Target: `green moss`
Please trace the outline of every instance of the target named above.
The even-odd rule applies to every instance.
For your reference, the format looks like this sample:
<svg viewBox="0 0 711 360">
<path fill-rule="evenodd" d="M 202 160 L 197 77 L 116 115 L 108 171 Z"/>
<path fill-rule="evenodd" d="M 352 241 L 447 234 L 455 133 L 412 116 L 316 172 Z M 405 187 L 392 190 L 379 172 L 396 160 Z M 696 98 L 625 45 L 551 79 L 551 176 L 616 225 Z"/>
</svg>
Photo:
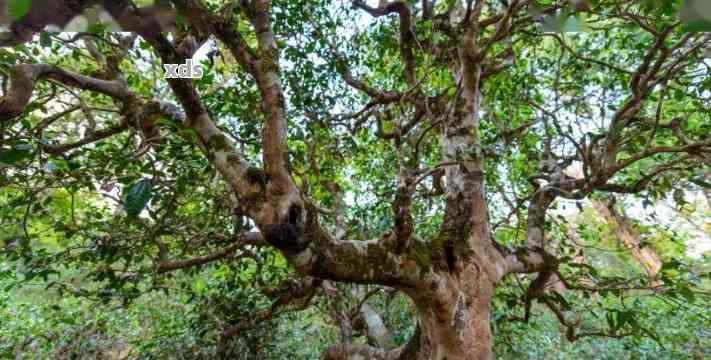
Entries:
<svg viewBox="0 0 711 360">
<path fill-rule="evenodd" d="M 232 153 L 231 153 L 227 155 L 227 161 L 232 164 L 240 164 L 242 161 L 241 155 L 240 157 L 239 155 Z"/>
<path fill-rule="evenodd" d="M 408 257 L 412 259 L 417 263 L 419 267 L 425 271 L 427 271 L 432 267 L 433 263 L 433 248 L 439 247 L 439 239 L 433 241 L 428 243 L 419 241 L 413 241 L 409 248 Z"/>
<path fill-rule="evenodd" d="M 266 186 L 266 184 L 268 180 L 266 173 L 259 168 L 254 166 L 247 168 L 246 175 L 248 180 L 252 183 L 258 183 L 262 185 L 262 186 Z"/>
<path fill-rule="evenodd" d="M 208 146 L 213 152 L 220 151 L 231 151 L 232 149 L 230 142 L 224 134 L 218 134 L 211 137 L 208 142 Z"/>
<path fill-rule="evenodd" d="M 262 67 L 265 71 L 272 72 L 279 72 L 278 57 L 278 49 L 274 48 L 272 49 L 260 49 L 258 53 Z"/>
</svg>

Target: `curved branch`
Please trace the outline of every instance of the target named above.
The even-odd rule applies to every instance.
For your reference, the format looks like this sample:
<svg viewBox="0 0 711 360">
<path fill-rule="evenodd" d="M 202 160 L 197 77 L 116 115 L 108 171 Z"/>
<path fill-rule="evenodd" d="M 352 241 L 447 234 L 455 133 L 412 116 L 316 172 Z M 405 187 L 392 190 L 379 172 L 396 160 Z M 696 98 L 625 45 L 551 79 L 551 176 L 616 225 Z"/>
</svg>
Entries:
<svg viewBox="0 0 711 360">
<path fill-rule="evenodd" d="M 105 139 L 129 129 L 129 124 L 124 119 L 121 123 L 107 128 L 94 131 L 78 141 L 59 145 L 47 145 L 43 146 L 43 150 L 48 153 L 54 155 L 60 155 L 65 153 L 68 151 L 78 148 L 97 141 Z"/>
<path fill-rule="evenodd" d="M 325 36 L 317 25 L 313 24 L 314 30 L 317 36 L 318 36 L 328 44 L 331 53 L 337 62 L 336 69 L 347 85 L 366 94 L 371 98 L 371 102 L 366 106 L 366 110 L 378 104 L 387 104 L 399 101 L 403 98 L 404 94 L 391 91 L 377 89 L 367 84 L 362 80 L 354 76 L 346 63 L 346 59 L 338 50 L 335 44 L 334 44 Z"/>
<path fill-rule="evenodd" d="M 250 48 L 239 32 L 235 31 L 233 23 L 211 12 L 195 0 L 175 1 L 186 15 L 194 15 L 187 17 L 197 29 L 215 34 L 218 39 L 225 43 L 242 67 L 254 77 L 264 103 L 262 110 L 265 117 L 262 140 L 264 168 L 267 180 L 266 196 L 279 198 L 276 211 L 263 219 L 262 223 L 275 224 L 283 222 L 289 207 L 300 202 L 295 196 L 297 190 L 291 178 L 287 164 L 287 147 L 286 143 L 287 127 L 285 100 L 280 77 L 279 54 L 277 43 L 271 28 L 269 16 L 270 0 L 256 0 L 251 2 L 245 10 L 247 16 L 254 27 L 259 47 L 256 52 Z M 186 94 L 183 98 L 197 98 L 192 94 Z M 159 51 L 165 58 L 166 51 Z"/>
<path fill-rule="evenodd" d="M 250 21 L 255 29 L 258 45 L 258 57 L 252 74 L 255 78 L 264 104 L 263 111 L 265 118 L 265 126 L 263 130 L 263 156 L 265 171 L 270 180 L 269 182 L 268 195 L 278 195 L 285 192 L 292 192 L 296 188 L 291 178 L 287 164 L 287 145 L 286 141 L 287 131 L 286 106 L 280 75 L 279 50 L 269 16 L 271 1 L 267 0 L 253 0 L 247 12 Z"/>
<path fill-rule="evenodd" d="M 31 41 L 34 34 L 41 31 L 50 24 L 56 25 L 62 28 L 72 20 L 77 15 L 81 13 L 87 8 L 100 2 L 99 0 L 57 0 L 53 1 L 34 1 L 30 2 L 30 7 L 25 15 L 10 24 L 9 31 L 4 32 L 0 32 L 0 47 L 10 47 L 19 45 Z M 2 11 L 6 11 L 7 1 L 2 1 L 0 5 L 2 5 Z"/>
<path fill-rule="evenodd" d="M 173 104 L 159 100 L 155 100 L 147 102 L 136 102 L 123 109 L 122 113 L 127 115 L 121 119 L 119 124 L 95 131 L 88 132 L 86 136 L 77 141 L 58 145 L 47 145 L 43 146 L 43 150 L 48 153 L 54 155 L 60 155 L 77 148 L 105 139 L 122 132 L 133 126 L 139 126 L 145 123 L 153 124 L 152 118 L 163 116 L 169 117 L 180 123 L 185 121 L 185 114 Z M 132 121 L 128 119 L 136 119 Z"/>
<path fill-rule="evenodd" d="M 365 324 L 368 339 L 379 347 L 385 349 L 393 349 L 394 345 L 392 337 L 389 330 L 385 325 L 381 316 L 368 304 L 363 304 L 358 308 L 360 309 L 359 314 Z"/>
<path fill-rule="evenodd" d="M 184 260 L 160 262 L 156 271 L 159 273 L 164 273 L 172 271 L 201 265 L 231 256 L 233 253 L 247 245 L 259 246 L 263 246 L 267 245 L 260 233 L 254 232 L 247 232 L 236 235 L 235 242 L 221 250 L 207 255 Z M 247 252 L 245 256 L 251 256 L 251 253 Z"/>
<path fill-rule="evenodd" d="M 166 79 L 185 112 L 185 125 L 195 130 L 198 135 L 200 145 L 209 160 L 223 176 L 244 203 L 250 216 L 258 222 L 262 221 L 263 214 L 260 214 L 254 201 L 263 190 L 263 176 L 260 170 L 253 167 L 236 149 L 229 137 L 215 125 L 200 98 L 200 97 L 190 79 Z M 179 53 L 163 34 L 144 35 L 144 39 L 150 43 L 165 64 L 181 63 L 183 54 Z"/>
<path fill-rule="evenodd" d="M 131 93 L 124 82 L 118 80 L 108 81 L 70 72 L 54 65 L 44 64 L 20 64 L 12 67 L 9 72 L 11 85 L 6 94 L 0 100 L 0 122 L 7 121 L 22 114 L 33 93 L 37 80 L 47 79 L 59 82 L 67 86 L 98 92 L 121 101 L 126 101 L 131 97 Z"/>
<path fill-rule="evenodd" d="M 555 266 L 555 258 L 544 251 L 545 220 L 547 211 L 549 207 L 555 199 L 555 193 L 549 191 L 547 187 L 543 187 L 536 190 L 529 204 L 527 218 L 525 240 L 525 247 L 521 247 L 506 257 L 507 263 L 507 273 L 526 273 L 539 272 Z"/>
<path fill-rule="evenodd" d="M 414 259 L 410 259 L 408 254 L 395 255 L 395 241 L 393 233 L 387 233 L 381 239 L 365 240 L 340 240 L 334 239 L 323 230 L 318 223 L 316 218 L 318 210 L 314 208 L 308 208 L 304 238 L 296 237 L 295 229 L 287 226 L 282 226 L 280 232 L 283 242 L 274 242 L 272 238 L 267 237 L 267 241 L 282 252 L 299 273 L 319 278 L 341 282 L 349 282 L 362 284 L 405 285 L 415 283 L 420 275 L 418 265 Z"/>
</svg>

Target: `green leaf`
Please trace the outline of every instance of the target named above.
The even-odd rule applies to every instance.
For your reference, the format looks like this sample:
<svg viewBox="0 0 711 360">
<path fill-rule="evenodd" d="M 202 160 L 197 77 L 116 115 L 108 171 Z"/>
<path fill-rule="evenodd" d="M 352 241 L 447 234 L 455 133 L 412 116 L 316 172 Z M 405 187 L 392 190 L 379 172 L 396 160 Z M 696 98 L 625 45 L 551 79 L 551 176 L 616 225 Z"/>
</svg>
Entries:
<svg viewBox="0 0 711 360">
<path fill-rule="evenodd" d="M 384 121 L 382 124 L 382 131 L 385 133 L 389 133 L 393 131 L 395 127 L 394 123 L 391 121 Z"/>
<path fill-rule="evenodd" d="M 76 324 L 76 320 L 74 318 L 68 317 L 64 317 L 60 319 L 61 322 L 68 325 L 72 325 Z"/>
<path fill-rule="evenodd" d="M 143 210 L 150 200 L 153 194 L 152 183 L 150 179 L 145 178 L 138 181 L 131 186 L 130 187 L 124 198 L 124 208 L 128 217 L 131 218 L 135 218 Z"/>
<path fill-rule="evenodd" d="M 711 32 L 711 21 L 703 19 L 698 19 L 687 22 L 684 26 L 684 31 L 693 33 L 696 32 Z"/>
<path fill-rule="evenodd" d="M 695 295 L 693 291 L 691 288 L 685 285 L 680 285 L 682 286 L 678 286 L 678 293 L 686 299 L 688 303 L 694 303 L 695 299 Z"/>
<path fill-rule="evenodd" d="M 49 33 L 45 32 L 42 32 L 40 36 L 40 45 L 44 47 L 50 47 L 52 44 L 52 39 Z"/>
<path fill-rule="evenodd" d="M 31 4 L 31 0 L 10 0 L 8 9 L 10 17 L 14 20 L 19 19 L 26 15 L 30 8 Z"/>
<path fill-rule="evenodd" d="M 630 311 L 619 311 L 618 314 L 618 321 L 617 325 L 620 327 L 628 323 L 630 324 L 634 324 L 635 320 L 634 318 L 634 314 Z"/>
<path fill-rule="evenodd" d="M 107 30 L 107 25 L 104 23 L 100 22 L 96 22 L 89 25 L 88 30 L 88 32 L 96 34 L 101 33 Z"/>
<path fill-rule="evenodd" d="M 607 314 L 606 312 L 606 319 L 608 326 L 612 329 L 616 329 L 616 320 L 614 317 L 612 312 L 608 312 Z"/>
<path fill-rule="evenodd" d="M 9 165 L 13 165 L 32 156 L 33 147 L 27 143 L 19 143 L 10 149 L 4 150 L 0 150 L 0 162 Z"/>
</svg>

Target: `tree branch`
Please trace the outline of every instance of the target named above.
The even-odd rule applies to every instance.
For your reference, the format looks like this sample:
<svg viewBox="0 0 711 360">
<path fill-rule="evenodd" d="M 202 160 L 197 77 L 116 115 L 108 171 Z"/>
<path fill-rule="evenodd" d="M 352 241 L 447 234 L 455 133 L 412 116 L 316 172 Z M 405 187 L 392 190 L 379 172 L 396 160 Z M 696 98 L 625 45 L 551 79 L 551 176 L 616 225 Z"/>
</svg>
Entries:
<svg viewBox="0 0 711 360">
<path fill-rule="evenodd" d="M 245 232 L 235 235 L 233 244 L 232 244 L 219 251 L 203 256 L 190 259 L 174 261 L 166 261 L 158 263 L 157 272 L 160 273 L 164 273 L 172 271 L 201 265 L 231 256 L 233 253 L 247 245 L 258 246 L 266 246 L 267 244 L 260 233 L 256 232 Z M 251 256 L 251 253 L 247 252 L 246 251 L 245 256 Z"/>
<path fill-rule="evenodd" d="M 6 122 L 22 113 L 27 105 L 33 93 L 37 80 L 47 79 L 55 81 L 71 87 L 98 92 L 123 102 L 128 101 L 132 95 L 125 83 L 118 80 L 108 81 L 74 73 L 50 64 L 20 64 L 12 67 L 9 72 L 10 80 L 10 87 L 6 93 L 0 100 L 0 122 Z"/>
<path fill-rule="evenodd" d="M 404 1 L 394 1 L 385 3 L 381 3 L 379 7 L 375 8 L 368 5 L 363 0 L 353 0 L 353 6 L 364 10 L 374 17 L 379 17 L 395 13 L 399 14 L 400 42 L 400 47 L 401 55 L 404 65 L 404 76 L 406 81 L 409 86 L 414 87 L 416 83 L 415 74 L 415 64 L 413 50 L 415 41 L 415 35 L 412 29 L 412 15 L 409 5 Z"/>
</svg>

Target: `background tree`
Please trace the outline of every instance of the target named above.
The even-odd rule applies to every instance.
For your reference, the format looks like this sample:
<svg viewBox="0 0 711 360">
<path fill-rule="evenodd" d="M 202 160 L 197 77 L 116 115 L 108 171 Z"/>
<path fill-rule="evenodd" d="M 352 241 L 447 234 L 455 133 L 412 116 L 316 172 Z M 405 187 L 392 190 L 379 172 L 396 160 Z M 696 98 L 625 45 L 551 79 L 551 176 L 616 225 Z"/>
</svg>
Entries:
<svg viewBox="0 0 711 360">
<path fill-rule="evenodd" d="M 125 306 L 151 290 L 175 291 L 176 283 L 204 296 L 195 311 L 200 336 L 214 339 L 214 351 L 223 356 L 261 352 L 266 340 L 247 334 L 284 313 L 317 308 L 339 326 L 338 343 L 324 350 L 323 358 L 492 359 L 493 328 L 530 321 L 537 302 L 554 313 L 568 342 L 588 337 L 660 336 L 644 320 L 640 297 L 697 299 L 707 270 L 685 262 L 684 248 L 654 264 L 628 272 L 588 259 L 586 247 L 596 240 L 576 223 L 570 225 L 564 208 L 612 196 L 647 205 L 670 200 L 683 207 L 691 193 L 708 187 L 710 97 L 708 16 L 700 2 L 655 1 L 395 1 L 391 2 L 267 1 L 168 1 L 146 9 L 131 1 L 57 1 L 57 12 L 25 0 L 9 2 L 10 27 L 0 37 L 4 88 L 0 104 L 3 222 L 8 228 L 6 255 L 21 270 L 23 282 L 42 277 L 50 287 L 108 303 L 118 300 Z M 417 318 L 406 342 L 393 338 L 374 300 L 401 301 Z M 181 64 L 206 48 L 203 79 L 163 79 L 163 64 Z M 88 10 L 109 15 L 116 24 L 92 22 L 85 31 L 71 35 L 42 32 L 48 25 L 63 26 Z M 188 285 L 173 273 L 193 271 L 222 260 L 210 281 Z M 610 213 L 631 238 L 633 226 Z M 631 254 L 652 254 L 638 240 Z M 653 236 L 665 238 L 663 229 L 650 227 Z M 107 32 L 114 25 L 130 32 Z"/>
</svg>

